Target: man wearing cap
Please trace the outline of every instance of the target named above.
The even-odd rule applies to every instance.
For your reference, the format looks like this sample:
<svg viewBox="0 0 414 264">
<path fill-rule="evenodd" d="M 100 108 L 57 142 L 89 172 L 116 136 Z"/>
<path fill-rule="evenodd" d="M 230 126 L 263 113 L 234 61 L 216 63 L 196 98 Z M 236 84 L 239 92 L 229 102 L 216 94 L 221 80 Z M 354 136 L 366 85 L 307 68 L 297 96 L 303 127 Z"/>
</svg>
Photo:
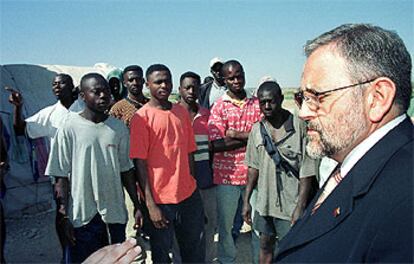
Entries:
<svg viewBox="0 0 414 264">
<path fill-rule="evenodd" d="M 213 82 L 203 84 L 200 88 L 199 97 L 199 101 L 200 105 L 208 109 L 210 109 L 215 102 L 226 92 L 226 88 L 224 84 L 224 80 L 221 74 L 221 70 L 223 63 L 221 58 L 215 57 L 210 62 L 210 71 L 214 78 Z"/>
</svg>

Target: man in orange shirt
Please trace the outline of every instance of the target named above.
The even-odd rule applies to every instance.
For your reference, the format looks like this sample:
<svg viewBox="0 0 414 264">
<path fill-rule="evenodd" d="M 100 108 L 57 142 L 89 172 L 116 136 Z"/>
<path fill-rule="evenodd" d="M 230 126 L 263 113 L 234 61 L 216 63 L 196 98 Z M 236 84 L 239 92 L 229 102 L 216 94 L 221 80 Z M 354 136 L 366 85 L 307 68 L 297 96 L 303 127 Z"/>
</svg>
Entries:
<svg viewBox="0 0 414 264">
<path fill-rule="evenodd" d="M 149 89 L 151 94 L 151 100 L 139 110 L 132 119 L 130 128 L 131 134 L 130 158 L 134 160 L 135 165 L 138 170 L 138 178 L 145 195 L 146 204 L 149 211 L 150 223 L 144 224 L 144 228 L 149 232 L 152 255 L 152 262 L 157 263 L 171 262 L 168 254 L 172 246 L 174 231 L 180 248 L 181 257 L 183 262 L 204 262 L 205 250 L 204 223 L 204 211 L 200 195 L 194 177 L 194 165 L 192 154 L 196 149 L 195 141 L 189 114 L 183 106 L 169 102 L 168 98 L 172 89 L 171 71 L 164 65 L 156 64 L 148 68 L 146 74 L 146 85 Z"/>
</svg>

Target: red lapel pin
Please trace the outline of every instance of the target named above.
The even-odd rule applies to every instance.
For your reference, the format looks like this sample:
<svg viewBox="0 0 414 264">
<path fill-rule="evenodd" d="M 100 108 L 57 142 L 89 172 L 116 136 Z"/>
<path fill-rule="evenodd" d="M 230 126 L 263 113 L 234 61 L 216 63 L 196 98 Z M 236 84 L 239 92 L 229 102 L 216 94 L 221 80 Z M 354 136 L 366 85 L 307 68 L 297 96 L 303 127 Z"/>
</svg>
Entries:
<svg viewBox="0 0 414 264">
<path fill-rule="evenodd" d="M 338 207 L 334 209 L 333 212 L 333 216 L 336 217 L 340 215 L 340 207 Z"/>
</svg>

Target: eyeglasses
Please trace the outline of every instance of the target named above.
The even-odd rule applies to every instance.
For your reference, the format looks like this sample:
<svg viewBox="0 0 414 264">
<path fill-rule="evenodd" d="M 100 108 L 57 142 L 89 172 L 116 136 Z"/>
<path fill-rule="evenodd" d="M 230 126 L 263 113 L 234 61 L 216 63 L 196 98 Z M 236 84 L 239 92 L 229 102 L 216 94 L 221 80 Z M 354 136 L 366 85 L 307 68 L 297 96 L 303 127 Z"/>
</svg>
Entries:
<svg viewBox="0 0 414 264">
<path fill-rule="evenodd" d="M 311 90 L 307 90 L 296 92 L 294 95 L 294 99 L 297 105 L 298 105 L 300 109 L 303 103 L 304 102 L 308 104 L 309 109 L 314 111 L 318 109 L 320 105 L 320 98 L 325 94 L 337 91 L 342 90 L 369 83 L 377 79 L 378 78 L 374 78 L 367 81 L 362 82 L 345 86 L 332 89 L 327 91 L 319 92 Z"/>
</svg>

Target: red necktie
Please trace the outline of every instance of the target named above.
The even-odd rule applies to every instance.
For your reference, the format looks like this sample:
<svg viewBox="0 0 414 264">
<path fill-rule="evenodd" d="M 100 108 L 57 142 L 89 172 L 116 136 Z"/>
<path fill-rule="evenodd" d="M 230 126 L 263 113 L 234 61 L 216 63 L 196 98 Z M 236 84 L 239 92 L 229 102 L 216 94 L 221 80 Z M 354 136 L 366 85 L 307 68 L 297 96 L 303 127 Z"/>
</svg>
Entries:
<svg viewBox="0 0 414 264">
<path fill-rule="evenodd" d="M 341 164 L 338 164 L 336 168 L 332 173 L 328 181 L 313 208 L 311 214 L 314 214 L 316 211 L 330 194 L 342 180 L 343 178 L 341 175 L 340 170 Z"/>
</svg>

